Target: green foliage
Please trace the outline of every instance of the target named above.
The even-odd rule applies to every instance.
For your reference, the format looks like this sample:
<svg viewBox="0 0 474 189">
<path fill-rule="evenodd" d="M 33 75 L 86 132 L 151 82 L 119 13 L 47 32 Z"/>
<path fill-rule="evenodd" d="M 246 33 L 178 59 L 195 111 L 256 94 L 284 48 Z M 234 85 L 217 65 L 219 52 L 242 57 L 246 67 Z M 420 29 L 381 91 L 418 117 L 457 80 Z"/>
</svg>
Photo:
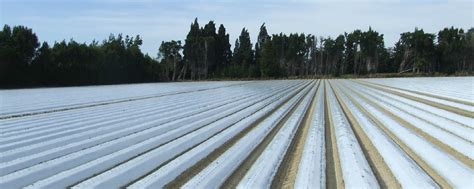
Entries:
<svg viewBox="0 0 474 189">
<path fill-rule="evenodd" d="M 38 38 L 37 38 L 36 34 L 32 32 L 32 30 L 23 26 L 16 26 L 12 29 L 6 24 L 0 34 L 0 85 L 6 86 L 15 85 L 20 85 L 24 83 L 31 83 L 33 80 L 29 67 L 35 55 L 36 50 L 39 46 Z"/>
<path fill-rule="evenodd" d="M 338 76 L 342 74 L 342 67 L 344 55 L 344 50 L 345 38 L 343 35 L 339 35 L 335 40 L 328 38 L 325 39 L 323 45 L 324 43 L 324 48 L 326 56 L 325 62 L 326 66 L 326 68 L 329 72 L 332 75 L 337 77 Z"/>
<path fill-rule="evenodd" d="M 184 72 L 189 69 L 190 75 L 184 74 L 183 78 L 188 78 L 192 80 L 206 79 L 210 77 L 221 77 L 225 67 L 230 65 L 232 53 L 230 50 L 229 36 L 226 32 L 225 27 L 221 24 L 217 34 L 215 24 L 212 20 L 201 29 L 198 24 L 197 17 L 192 25 L 185 41 L 184 50 L 184 57 L 185 67 Z"/>
<path fill-rule="evenodd" d="M 261 25 L 254 49 L 247 29 L 243 28 L 235 43 L 233 52 L 226 29 L 222 23 L 216 31 L 216 25 L 212 20 L 200 28 L 197 17 L 191 25 L 183 45 L 178 41 L 173 40 L 161 43 L 158 52 L 159 62 L 141 51 L 140 47 L 143 42 L 140 36 L 111 35 L 101 42 L 94 41 L 89 44 L 77 42 L 73 40 L 56 42 L 51 46 L 45 42 L 40 45 L 36 34 L 30 29 L 23 26 L 4 26 L 0 33 L 0 87 L 56 86 L 127 83 L 183 80 L 187 79 L 196 80 L 215 78 L 276 78 L 313 77 L 322 75 L 341 76 L 383 73 L 412 72 L 419 74 L 450 74 L 457 73 L 468 74 L 473 72 L 474 64 L 474 28 L 469 29 L 466 33 L 463 29 L 451 27 L 442 29 L 436 34 L 426 33 L 421 29 L 416 28 L 413 32 L 402 33 L 399 40 L 393 48 L 386 48 L 383 35 L 369 27 L 368 31 L 356 30 L 333 38 L 329 37 L 317 39 L 315 35 L 307 35 L 298 33 L 269 35 L 265 24 Z"/>
<path fill-rule="evenodd" d="M 272 77 L 281 77 L 282 75 L 280 66 L 277 62 L 277 50 L 271 40 L 265 40 L 267 41 L 263 42 L 262 47 L 260 51 L 261 53 L 261 57 L 259 60 L 259 62 L 261 70 L 261 76 L 265 78 Z"/>
<path fill-rule="evenodd" d="M 142 43 L 140 36 L 132 37 L 126 36 L 124 39 L 120 33 L 118 36 L 111 35 L 100 44 L 95 41 L 90 44 L 80 43 L 73 40 L 57 42 L 51 47 L 45 42 L 40 47 L 36 36 L 30 29 L 21 26 L 17 26 L 12 30 L 6 25 L 0 35 L 1 40 L 0 47 L 0 53 L 2 70 L 1 79 L 1 87 L 8 87 L 31 86 L 56 86 L 79 85 L 106 84 L 143 82 L 160 81 L 160 68 L 155 60 L 148 56 L 143 54 L 139 48 Z"/>
<path fill-rule="evenodd" d="M 262 61 L 262 47 L 264 43 L 270 39 L 270 36 L 269 36 L 264 22 L 260 27 L 260 31 L 258 35 L 256 44 L 255 45 L 255 59 L 256 67 L 254 68 L 258 69 L 255 71 L 260 71 L 260 73 L 257 73 L 253 75 L 263 76 L 265 77 L 263 74 L 262 68 L 262 64 L 264 64 Z"/>
<path fill-rule="evenodd" d="M 422 29 L 420 30 L 416 28 L 414 32 L 410 32 L 402 33 L 400 40 L 396 43 L 397 48 L 395 49 L 400 52 L 396 52 L 401 59 L 399 71 L 410 70 L 414 72 L 435 72 L 435 46 L 434 42 L 435 36 L 434 34 L 425 33 Z"/>
<path fill-rule="evenodd" d="M 474 70 L 474 28 L 470 28 L 465 35 L 466 35 L 464 42 L 466 44 L 465 49 L 462 50 L 463 54 L 464 60 L 463 58 L 464 70 L 461 71 L 468 72 L 473 72 Z"/>
<path fill-rule="evenodd" d="M 198 67 L 202 60 L 201 59 L 203 53 L 201 47 L 202 40 L 201 36 L 201 32 L 197 18 L 195 20 L 191 25 L 189 33 L 187 35 L 185 42 L 183 54 L 184 54 L 185 66 L 189 68 L 191 71 L 190 75 L 190 79 L 196 79 L 197 71 Z"/>
<path fill-rule="evenodd" d="M 182 61 L 182 57 L 180 52 L 182 49 L 181 41 L 177 41 L 171 40 L 173 41 L 166 42 L 162 42 L 161 47 L 160 45 L 158 57 L 162 59 L 161 63 L 163 68 L 165 69 L 165 74 L 167 78 L 167 80 L 175 81 L 178 77 L 180 77 L 178 72 L 183 68 Z"/>
<path fill-rule="evenodd" d="M 232 64 L 240 66 L 244 68 L 248 68 L 251 64 L 253 64 L 254 53 L 250 39 L 250 36 L 247 29 L 243 28 L 240 35 L 236 41 L 234 50 L 233 55 L 233 60 Z"/>
<path fill-rule="evenodd" d="M 367 72 L 370 73 L 376 73 L 378 68 L 379 62 L 379 53 L 384 49 L 384 45 L 383 36 L 369 27 L 369 29 L 367 32 L 363 32 L 361 36 L 360 46 L 361 48 L 361 52 L 363 59 L 366 63 Z"/>
<path fill-rule="evenodd" d="M 224 25 L 221 24 L 218 30 L 217 38 L 216 57 L 216 75 L 219 75 L 220 71 L 221 70 L 230 65 L 231 60 L 232 56 L 231 46 L 229 42 L 229 34 L 227 34 Z"/>
<path fill-rule="evenodd" d="M 450 74 L 464 70 L 469 70 L 468 54 L 472 54 L 474 51 L 468 52 L 469 44 L 469 37 L 471 37 L 471 46 L 472 44 L 472 29 L 470 34 L 465 34 L 463 30 L 451 27 L 452 28 L 445 28 L 438 33 L 438 41 L 437 52 L 440 59 L 440 71 L 446 73 Z M 472 70 L 472 65 L 469 69 Z"/>
<path fill-rule="evenodd" d="M 360 43 L 362 34 L 361 30 L 356 30 L 352 32 L 344 34 L 346 39 L 345 46 L 345 51 L 344 64 L 345 66 L 344 73 L 349 73 L 356 74 L 360 73 Z"/>
</svg>

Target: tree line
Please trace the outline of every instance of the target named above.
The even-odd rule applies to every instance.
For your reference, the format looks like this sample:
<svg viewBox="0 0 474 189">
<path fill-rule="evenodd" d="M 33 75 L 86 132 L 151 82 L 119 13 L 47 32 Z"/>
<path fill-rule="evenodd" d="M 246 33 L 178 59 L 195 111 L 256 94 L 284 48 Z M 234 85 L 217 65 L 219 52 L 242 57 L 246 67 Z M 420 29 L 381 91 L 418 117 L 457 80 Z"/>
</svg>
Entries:
<svg viewBox="0 0 474 189">
<path fill-rule="evenodd" d="M 464 73 L 472 74 L 474 65 L 474 27 L 465 32 L 462 28 L 444 28 L 436 34 L 428 33 L 416 27 L 414 31 L 402 33 L 399 40 L 394 47 L 387 48 L 384 43 L 384 36 L 371 28 L 365 31 L 357 30 L 339 35 L 335 38 L 323 37 L 303 33 L 279 34 L 269 34 L 264 23 L 262 24 L 255 43 L 253 44 L 248 30 L 244 27 L 231 49 L 229 34 L 221 23 L 218 28 L 213 20 L 201 27 L 195 18 L 184 41 L 174 40 L 162 42 L 158 49 L 157 58 L 153 58 L 141 51 L 142 40 L 140 36 L 111 35 L 101 42 L 95 40 L 89 44 L 77 42 L 73 40 L 56 42 L 51 46 L 46 42 L 40 43 L 36 35 L 31 29 L 24 26 L 4 26 L 0 34 L 0 87 L 59 86 L 105 84 L 132 83 L 166 81 L 220 79 L 242 78 L 246 79 L 263 78 L 301 78 L 327 76 L 338 77 L 344 75 L 362 75 L 380 73 L 402 73 L 407 72 L 432 74 L 437 73 L 447 74 Z"/>
</svg>

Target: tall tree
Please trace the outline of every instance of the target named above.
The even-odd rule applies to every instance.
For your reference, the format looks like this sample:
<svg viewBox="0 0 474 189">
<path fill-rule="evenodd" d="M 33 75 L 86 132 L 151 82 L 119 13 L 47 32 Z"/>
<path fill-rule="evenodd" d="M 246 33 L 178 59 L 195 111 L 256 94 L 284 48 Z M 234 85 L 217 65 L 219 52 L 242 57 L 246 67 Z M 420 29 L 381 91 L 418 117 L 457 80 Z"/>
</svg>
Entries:
<svg viewBox="0 0 474 189">
<path fill-rule="evenodd" d="M 383 36 L 383 34 L 380 34 L 372 29 L 370 26 L 368 31 L 362 33 L 360 43 L 361 51 L 363 60 L 365 63 L 366 70 L 364 70 L 364 73 L 373 73 L 377 72 L 378 67 L 379 63 L 379 54 L 384 47 Z"/>
<path fill-rule="evenodd" d="M 230 48 L 231 46 L 229 42 L 229 34 L 227 34 L 224 25 L 221 24 L 219 27 L 217 37 L 216 58 L 216 68 L 220 73 L 225 67 L 229 66 L 231 60 L 232 54 L 232 52 Z"/>
<path fill-rule="evenodd" d="M 434 42 L 435 36 L 434 34 L 425 33 L 422 29 L 415 28 L 415 32 L 410 32 L 402 33 L 400 39 L 396 45 L 396 50 L 402 52 L 396 52 L 396 54 L 402 54 L 402 59 L 400 64 L 399 71 L 402 72 L 410 70 L 414 72 L 432 72 L 433 70 L 435 50 L 435 46 Z"/>
<path fill-rule="evenodd" d="M 178 63 L 181 62 L 182 57 L 181 56 L 180 52 L 182 48 L 181 41 L 177 41 L 171 40 L 173 41 L 166 42 L 162 42 L 162 43 L 159 49 L 159 53 L 158 57 L 162 58 L 162 62 L 165 64 L 166 74 L 170 81 L 175 81 L 178 75 L 179 68 L 183 66 L 178 66 Z M 170 75 L 169 71 L 170 73 L 171 71 L 171 77 Z"/>
<path fill-rule="evenodd" d="M 56 71 L 54 67 L 54 65 L 52 65 L 53 60 L 52 59 L 52 52 L 47 42 L 43 42 L 41 46 L 36 53 L 35 57 L 36 57 L 33 62 L 32 69 L 35 74 L 35 77 L 34 77 L 38 84 L 43 85 L 54 82 L 55 78 L 54 74 Z"/>
<path fill-rule="evenodd" d="M 250 39 L 250 36 L 246 28 L 243 28 L 239 37 L 236 41 L 236 44 L 234 49 L 233 60 L 233 64 L 241 68 L 241 70 L 246 70 L 241 72 L 242 76 L 247 77 L 252 76 L 251 66 L 255 66 L 253 65 L 254 57 L 254 53 Z"/>
<path fill-rule="evenodd" d="M 203 53 L 203 63 L 204 63 L 200 69 L 201 70 L 200 72 L 203 78 L 207 78 L 209 73 L 210 72 L 213 77 L 216 71 L 217 49 L 217 36 L 215 24 L 213 21 L 209 21 L 210 22 L 203 27 L 202 32 L 203 41 L 202 39 Z"/>
<path fill-rule="evenodd" d="M 111 35 L 101 42 L 94 41 L 89 44 L 77 42 L 73 39 L 60 41 L 50 45 L 44 42 L 41 46 L 37 38 L 31 29 L 21 26 L 10 28 L 7 24 L 0 32 L 0 87 L 36 86 L 41 85 L 73 85 L 106 84 L 188 79 L 196 80 L 217 77 L 293 77 L 307 76 L 312 74 L 337 76 L 348 73 L 359 74 L 408 71 L 428 73 L 441 72 L 448 74 L 463 72 L 472 73 L 474 65 L 474 28 L 469 29 L 466 33 L 462 28 L 445 28 L 434 35 L 417 28 L 412 32 L 401 33 L 399 40 L 393 48 L 385 48 L 383 35 L 369 27 L 368 31 L 356 30 L 334 38 L 320 38 L 319 43 L 315 36 L 296 33 L 269 35 L 265 25 L 261 25 L 254 51 L 247 28 L 243 28 L 232 53 L 230 48 L 229 37 L 224 26 L 220 25 L 217 32 L 215 23 L 211 21 L 201 28 L 196 17 L 191 26 L 183 47 L 179 41 L 163 42 L 159 49 L 160 63 L 141 51 L 142 40 L 140 36 Z"/>
<path fill-rule="evenodd" d="M 288 37 L 282 33 L 278 34 L 279 35 L 276 34 L 272 35 L 273 48 L 276 50 L 276 58 L 278 66 L 282 69 L 282 73 L 281 71 L 280 74 L 282 76 L 287 76 L 288 68 L 287 58 L 288 44 Z"/>
<path fill-rule="evenodd" d="M 38 38 L 34 32 L 29 28 L 22 26 L 14 26 L 12 30 L 9 26 L 5 25 L 3 29 L 0 33 L 0 81 L 2 85 L 12 84 L 14 85 L 28 83 L 32 82 L 33 78 L 29 72 L 28 67 L 32 61 L 34 57 L 36 50 L 39 46 Z"/>
<path fill-rule="evenodd" d="M 295 34 L 291 34 L 287 37 L 288 45 L 286 53 L 287 61 L 287 66 L 289 73 L 289 75 L 294 76 L 299 75 L 302 71 L 303 63 L 305 59 L 306 51 L 307 51 L 305 41 L 306 38 L 304 34 L 300 34 L 296 33 Z"/>
<path fill-rule="evenodd" d="M 5 73 L 0 74 L 1 79 L 0 84 L 3 87 L 35 86 L 54 85 L 77 85 L 100 84 L 127 83 L 136 82 L 155 81 L 162 80 L 158 75 L 160 69 L 155 60 L 141 52 L 140 47 L 142 40 L 139 35 L 132 37 L 119 35 L 117 36 L 111 35 L 100 44 L 94 40 L 91 44 L 79 43 L 72 39 L 67 42 L 65 40 L 54 43 L 51 48 L 48 43 L 43 43 L 40 48 L 36 36 L 31 29 L 20 26 L 16 26 L 12 29 L 6 25 L 0 33 L 0 71 Z"/>
<path fill-rule="evenodd" d="M 474 28 L 470 28 L 465 35 L 466 35 L 465 41 L 466 45 L 466 49 L 464 51 L 464 55 L 466 62 L 467 66 L 466 70 L 462 70 L 472 73 L 474 70 L 474 32 Z"/>
<path fill-rule="evenodd" d="M 468 44 L 466 39 L 467 35 L 465 35 L 463 29 L 460 29 L 452 27 L 450 28 L 445 28 L 438 33 L 438 44 L 437 48 L 440 64 L 440 71 L 447 73 L 452 73 L 463 70 L 467 70 L 467 58 L 463 55 L 466 48 Z"/>
<path fill-rule="evenodd" d="M 191 74 L 190 75 L 190 79 L 194 80 L 196 78 L 198 70 L 197 70 L 199 65 L 200 65 L 202 57 L 201 38 L 201 32 L 197 18 L 196 18 L 192 24 L 191 24 L 189 33 L 187 35 L 185 42 L 184 49 L 183 53 L 184 53 L 185 66 L 189 66 Z M 183 74 L 186 75 L 186 73 Z"/>
<path fill-rule="evenodd" d="M 344 35 L 340 35 L 335 39 L 334 50 L 334 57 L 333 62 L 335 69 L 332 75 L 339 76 L 343 74 L 344 74 L 344 52 L 345 48 L 344 46 L 345 42 L 345 38 Z"/>
<path fill-rule="evenodd" d="M 266 41 L 270 39 L 270 35 L 269 37 L 265 24 L 266 23 L 263 23 L 260 28 L 259 35 L 258 33 L 257 41 L 255 45 L 255 61 L 258 68 L 256 69 L 261 69 L 261 65 L 262 63 L 261 61 L 262 47 L 265 42 Z"/>
<path fill-rule="evenodd" d="M 316 63 L 317 43 L 317 38 L 313 35 L 310 34 L 306 36 L 305 49 L 305 53 L 304 64 L 303 68 L 302 75 L 308 76 L 309 75 L 314 75 L 316 70 Z"/>
<path fill-rule="evenodd" d="M 326 68 L 330 74 L 334 76 L 338 76 L 341 74 L 342 70 L 342 66 L 344 55 L 343 56 L 345 39 L 344 35 L 340 35 L 335 39 L 334 40 L 329 37 L 324 40 L 324 47 L 325 53 L 326 55 L 324 60 L 325 62 Z"/>
<path fill-rule="evenodd" d="M 361 70 L 360 61 L 360 42 L 362 34 L 361 30 L 356 30 L 350 33 L 345 33 L 346 42 L 345 45 L 345 73 L 358 74 L 359 74 Z"/>
<path fill-rule="evenodd" d="M 265 78 L 272 77 L 270 78 L 275 78 L 284 76 L 285 74 L 282 69 L 283 69 L 279 63 L 278 62 L 278 57 L 277 55 L 278 51 L 278 47 L 272 39 L 268 39 L 263 42 L 263 43 L 261 47 L 261 55 L 260 62 L 261 76 Z"/>
<path fill-rule="evenodd" d="M 324 59 L 324 44 L 325 38 L 321 36 L 320 35 L 319 46 L 319 51 L 318 55 L 319 59 L 319 63 L 317 67 L 317 74 L 322 75 L 326 75 L 327 73 L 325 68 Z"/>
</svg>

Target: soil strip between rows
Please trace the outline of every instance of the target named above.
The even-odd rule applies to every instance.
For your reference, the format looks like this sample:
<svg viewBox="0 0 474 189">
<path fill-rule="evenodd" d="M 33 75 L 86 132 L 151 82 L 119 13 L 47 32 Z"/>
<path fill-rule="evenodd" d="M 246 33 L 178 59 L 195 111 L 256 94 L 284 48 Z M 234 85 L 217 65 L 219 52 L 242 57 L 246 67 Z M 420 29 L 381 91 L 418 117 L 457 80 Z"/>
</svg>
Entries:
<svg viewBox="0 0 474 189">
<path fill-rule="evenodd" d="M 291 109 L 277 124 L 263 140 L 239 166 L 223 184 L 221 187 L 224 188 L 236 188 L 236 187 L 254 163 L 272 140 L 283 126 L 285 122 L 289 119 L 296 109 L 301 103 L 306 95 L 311 91 L 308 89 L 305 94 L 301 96 Z"/>
<path fill-rule="evenodd" d="M 470 106 L 474 106 L 474 103 L 468 101 L 460 100 L 452 98 L 436 95 L 428 93 L 416 91 L 414 90 L 404 89 L 396 87 L 380 84 L 372 82 L 367 81 L 363 81 L 365 82 L 380 86 L 393 89 L 405 91 L 421 95 L 428 96 L 430 97 L 444 100 L 462 104 Z"/>
<path fill-rule="evenodd" d="M 335 133 L 335 128 L 332 118 L 332 114 L 330 110 L 331 105 L 328 100 L 328 92 L 329 94 L 328 85 L 328 81 L 325 81 L 324 102 L 325 127 L 325 131 L 326 157 L 325 156 L 326 162 L 326 188 L 328 189 L 341 188 L 345 188 L 344 183 L 342 172 L 342 168 L 340 162 L 339 155 Z"/>
<path fill-rule="evenodd" d="M 291 99 L 291 97 L 289 97 L 285 100 L 275 108 L 268 113 L 258 119 L 249 126 L 233 137 L 222 145 L 216 149 L 203 159 L 200 160 L 194 165 L 182 173 L 172 181 L 170 183 L 166 184 L 164 188 L 179 188 L 192 178 L 193 176 L 197 174 L 209 165 L 229 148 L 232 146 L 244 136 L 248 133 L 267 117 Z M 297 94 L 302 90 L 307 86 L 305 86 L 293 93 Z"/>
<path fill-rule="evenodd" d="M 463 116 L 471 118 L 474 118 L 474 112 L 472 112 L 455 107 L 444 104 L 443 104 L 418 97 L 406 94 L 395 90 L 382 87 L 365 82 L 354 80 L 356 82 L 366 86 L 380 90 L 386 92 L 402 97 L 422 103 L 438 108 Z"/>
<path fill-rule="evenodd" d="M 7 115 L 0 116 L 0 120 L 10 119 L 15 118 L 31 116 L 45 114 L 53 113 L 58 112 L 81 109 L 94 107 L 121 103 L 135 101 L 143 100 L 162 97 L 189 93 L 198 92 L 217 89 L 225 88 L 234 86 L 239 85 L 245 85 L 250 83 L 254 83 L 256 81 L 252 82 L 251 82 L 235 84 L 217 87 L 202 89 L 195 90 L 191 91 L 184 91 L 158 95 L 141 97 L 131 98 L 120 100 L 115 100 L 91 104 L 81 105 L 70 105 L 73 107 L 68 107 L 48 110 L 42 111 L 34 111 L 32 112 Z"/>
<path fill-rule="evenodd" d="M 298 172 L 299 164 L 301 160 L 302 154 L 309 129 L 311 125 L 311 121 L 314 113 L 314 109 L 316 102 L 315 97 L 319 89 L 320 83 L 318 83 L 315 91 L 313 95 L 312 93 L 310 104 L 305 111 L 305 113 L 291 142 L 279 167 L 277 172 L 274 177 L 272 181 L 271 188 L 293 188 L 296 178 Z"/>
<path fill-rule="evenodd" d="M 472 169 L 474 169 L 474 161 L 462 153 L 456 150 L 450 146 L 446 144 L 422 130 L 405 120 L 399 116 L 389 111 L 384 108 L 379 104 L 369 99 L 359 92 L 351 89 L 351 90 L 367 102 L 381 111 L 402 125 L 416 133 L 424 138 L 428 141 L 442 149 Z"/>
<path fill-rule="evenodd" d="M 340 95 L 334 88 L 330 83 L 333 90 L 337 100 L 341 106 L 346 118 L 347 118 L 352 129 L 371 168 L 381 188 L 401 188 L 401 185 L 396 178 L 388 166 L 385 162 L 383 158 L 369 138 L 350 110 L 346 103 L 345 103 Z"/>
<path fill-rule="evenodd" d="M 348 97 L 353 103 L 356 107 L 371 119 L 373 123 L 377 126 L 389 136 L 409 157 L 419 165 L 421 169 L 422 169 L 442 188 L 452 188 L 452 186 L 428 164 L 406 144 L 403 142 L 390 130 L 379 120 L 371 113 L 366 109 L 358 102 L 351 96 L 349 95 Z"/>
</svg>

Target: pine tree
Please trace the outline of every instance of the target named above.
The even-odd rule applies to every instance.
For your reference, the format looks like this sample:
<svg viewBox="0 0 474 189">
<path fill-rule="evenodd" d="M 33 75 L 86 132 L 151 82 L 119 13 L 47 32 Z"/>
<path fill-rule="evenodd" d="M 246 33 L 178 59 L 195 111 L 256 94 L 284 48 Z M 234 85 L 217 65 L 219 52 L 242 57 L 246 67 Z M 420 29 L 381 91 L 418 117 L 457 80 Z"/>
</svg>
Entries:
<svg viewBox="0 0 474 189">
<path fill-rule="evenodd" d="M 191 25 L 190 30 L 186 38 L 183 53 L 184 53 L 185 67 L 188 67 L 190 70 L 190 80 L 194 80 L 198 74 L 198 69 L 201 62 L 201 60 L 200 56 L 202 56 L 201 41 L 201 32 L 197 18 L 196 18 L 192 24 Z M 186 75 L 186 72 L 187 68 L 184 68 L 184 75 Z"/>
<path fill-rule="evenodd" d="M 463 55 L 468 43 L 466 43 L 466 38 L 467 36 L 462 29 L 458 29 L 453 27 L 449 28 L 445 28 L 438 33 L 438 48 L 437 46 L 438 56 L 442 58 L 440 58 L 440 71 L 447 73 L 451 73 L 458 72 L 462 70 L 467 70 L 466 59 Z"/>
<path fill-rule="evenodd" d="M 204 49 L 203 50 L 203 54 L 204 58 L 202 68 L 200 69 L 204 78 L 208 78 L 209 72 L 211 76 L 215 76 L 214 75 L 216 71 L 217 51 L 217 36 L 216 31 L 215 24 L 212 20 L 207 24 L 206 24 L 202 30 L 203 44 Z"/>
<path fill-rule="evenodd" d="M 260 28 L 260 30 L 259 34 L 257 38 L 257 41 L 255 45 L 255 59 L 256 67 L 259 71 L 260 70 L 262 69 L 261 54 L 262 47 L 265 42 L 266 41 L 270 39 L 270 35 L 269 37 L 265 24 L 265 23 L 263 23 Z M 260 74 L 262 74 L 261 72 Z"/>
<path fill-rule="evenodd" d="M 252 73 L 251 66 L 255 66 L 253 65 L 254 57 L 254 53 L 250 39 L 250 36 L 247 30 L 248 29 L 243 28 L 241 33 L 238 39 L 236 40 L 236 44 L 234 50 L 233 59 L 233 63 L 234 65 L 240 67 L 240 73 L 238 74 L 244 77 L 248 77 L 252 75 Z"/>
<path fill-rule="evenodd" d="M 231 46 L 229 42 L 229 34 L 226 34 L 226 30 L 223 24 L 222 26 L 222 23 L 219 27 L 217 37 L 216 58 L 216 68 L 215 68 L 217 72 L 222 72 L 224 68 L 229 67 L 232 56 L 232 52 L 230 48 Z"/>
<path fill-rule="evenodd" d="M 171 81 L 175 81 L 178 75 L 179 68 L 178 64 L 181 60 L 181 56 L 180 52 L 182 48 L 181 43 L 181 41 L 177 41 L 171 40 L 173 41 L 166 42 L 162 42 L 162 43 L 159 49 L 159 53 L 158 57 L 162 58 L 162 61 L 164 65 L 166 71 L 166 75 Z M 171 75 L 170 77 L 170 73 L 171 71 Z"/>
</svg>

